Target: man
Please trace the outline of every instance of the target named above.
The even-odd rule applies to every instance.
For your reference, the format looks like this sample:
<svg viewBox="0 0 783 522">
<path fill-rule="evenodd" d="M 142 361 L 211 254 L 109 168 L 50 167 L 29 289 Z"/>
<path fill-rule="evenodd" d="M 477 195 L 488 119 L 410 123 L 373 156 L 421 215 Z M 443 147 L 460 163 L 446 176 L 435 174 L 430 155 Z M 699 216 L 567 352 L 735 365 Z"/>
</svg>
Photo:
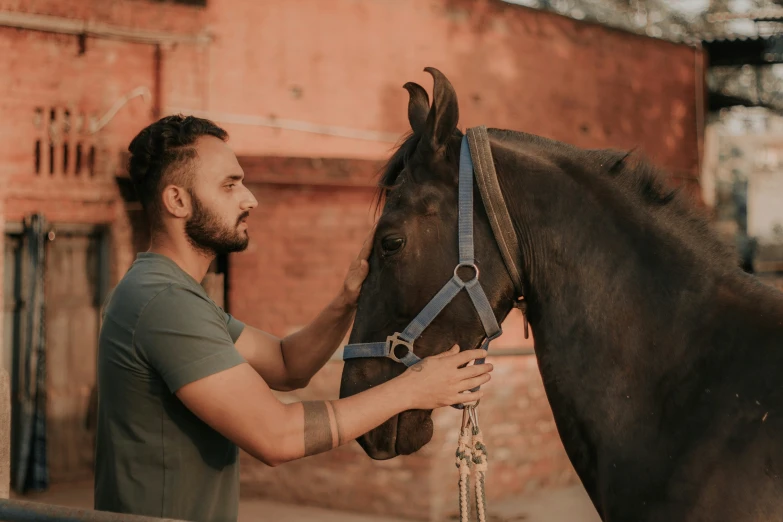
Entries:
<svg viewBox="0 0 783 522">
<path fill-rule="evenodd" d="M 238 447 L 271 466 L 329 450 L 356 438 L 406 409 L 430 409 L 477 399 L 481 393 L 460 393 L 488 381 L 492 365 L 458 367 L 487 354 L 482 349 L 459 353 L 457 346 L 445 354 L 430 358 L 392 381 L 347 399 L 282 404 L 270 390 L 292 390 L 305 386 L 339 346 L 351 322 L 362 283 L 367 273 L 371 238 L 351 265 L 340 292 L 308 326 L 282 340 L 245 324 L 218 308 L 199 284 L 216 254 L 242 251 L 248 244 L 247 218 L 258 202 L 243 184 L 243 172 L 227 143 L 227 132 L 205 119 L 170 115 L 148 126 L 131 141 L 129 171 L 151 227 L 150 250 L 140 253 L 106 303 L 100 335 L 98 367 L 99 405 L 96 444 L 95 509 L 199 521 L 235 521 L 238 509 Z"/>
</svg>

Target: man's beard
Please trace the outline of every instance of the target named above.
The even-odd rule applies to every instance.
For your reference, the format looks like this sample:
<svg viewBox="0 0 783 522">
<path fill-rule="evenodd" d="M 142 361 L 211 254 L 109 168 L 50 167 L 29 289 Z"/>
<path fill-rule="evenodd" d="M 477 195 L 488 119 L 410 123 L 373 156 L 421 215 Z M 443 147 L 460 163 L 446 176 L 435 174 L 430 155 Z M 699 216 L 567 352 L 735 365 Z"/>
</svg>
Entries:
<svg viewBox="0 0 783 522">
<path fill-rule="evenodd" d="M 236 224 L 232 227 L 224 226 L 219 217 L 205 207 L 192 191 L 191 198 L 193 209 L 193 214 L 184 227 L 189 241 L 194 248 L 208 255 L 219 255 L 242 251 L 247 248 L 249 239 L 246 233 L 237 230 L 241 220 L 248 216 L 250 212 L 245 212 L 238 217 Z"/>
</svg>

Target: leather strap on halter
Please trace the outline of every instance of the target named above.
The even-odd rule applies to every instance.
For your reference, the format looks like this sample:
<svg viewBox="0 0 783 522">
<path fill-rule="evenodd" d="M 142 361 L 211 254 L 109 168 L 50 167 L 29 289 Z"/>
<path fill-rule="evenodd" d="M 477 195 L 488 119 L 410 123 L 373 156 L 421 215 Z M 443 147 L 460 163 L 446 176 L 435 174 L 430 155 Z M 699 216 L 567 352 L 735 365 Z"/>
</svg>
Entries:
<svg viewBox="0 0 783 522">
<path fill-rule="evenodd" d="M 505 200 L 502 194 L 493 162 L 487 130 L 486 126 L 478 126 L 467 129 L 468 140 L 473 161 L 475 176 L 486 210 L 487 215 L 503 260 L 513 283 L 517 299 L 524 297 L 524 288 L 522 278 L 522 271 L 516 261 L 515 255 L 521 252 L 513 223 L 509 214 Z"/>
</svg>

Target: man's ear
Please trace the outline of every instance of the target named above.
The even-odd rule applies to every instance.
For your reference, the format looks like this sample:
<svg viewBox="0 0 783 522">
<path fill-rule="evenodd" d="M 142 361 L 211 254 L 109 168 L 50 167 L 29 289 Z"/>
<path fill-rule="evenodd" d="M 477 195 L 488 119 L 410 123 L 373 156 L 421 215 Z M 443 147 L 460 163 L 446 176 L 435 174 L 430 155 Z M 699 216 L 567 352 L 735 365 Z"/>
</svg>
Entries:
<svg viewBox="0 0 783 522">
<path fill-rule="evenodd" d="M 192 213 L 192 200 L 188 191 L 181 186 L 173 185 L 167 185 L 163 190 L 161 196 L 162 210 L 174 217 L 181 218 L 186 218 Z"/>
</svg>

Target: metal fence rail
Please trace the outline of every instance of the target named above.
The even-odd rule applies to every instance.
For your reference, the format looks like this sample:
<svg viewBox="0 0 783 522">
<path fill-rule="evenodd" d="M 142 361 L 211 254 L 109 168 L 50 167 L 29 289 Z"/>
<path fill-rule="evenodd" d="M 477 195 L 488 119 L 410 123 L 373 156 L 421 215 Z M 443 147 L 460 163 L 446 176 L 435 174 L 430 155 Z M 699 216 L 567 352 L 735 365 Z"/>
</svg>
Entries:
<svg viewBox="0 0 783 522">
<path fill-rule="evenodd" d="M 11 499 L 0 499 L 0 521 L 5 522 L 184 522 L 173 519 L 165 519 L 154 517 L 121 514 L 94 510 Z"/>
</svg>

